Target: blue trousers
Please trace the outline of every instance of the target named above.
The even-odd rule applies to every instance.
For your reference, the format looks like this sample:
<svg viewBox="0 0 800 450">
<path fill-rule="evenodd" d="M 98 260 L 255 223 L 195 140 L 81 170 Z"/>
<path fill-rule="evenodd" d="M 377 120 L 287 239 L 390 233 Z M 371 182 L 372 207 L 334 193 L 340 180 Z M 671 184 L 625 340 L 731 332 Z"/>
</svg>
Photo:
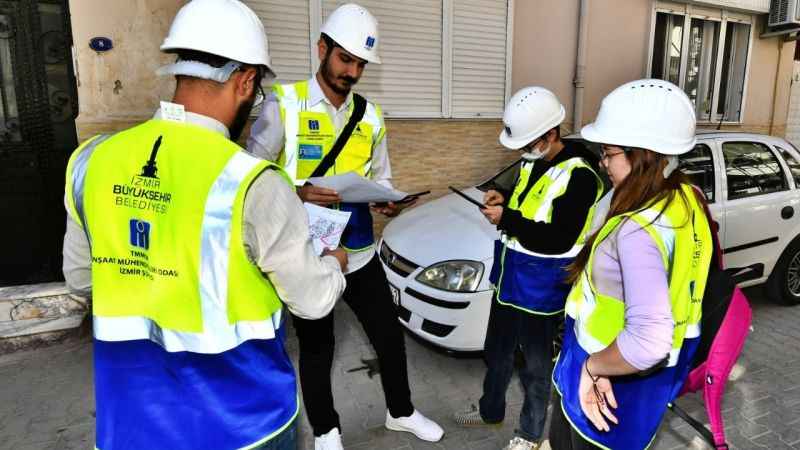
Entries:
<svg viewBox="0 0 800 450">
<path fill-rule="evenodd" d="M 563 314 L 547 316 L 533 314 L 498 303 L 495 298 L 492 302 L 484 351 L 487 369 L 483 385 L 483 395 L 480 400 L 480 414 L 486 423 L 498 423 L 504 420 L 506 405 L 506 392 L 513 374 L 516 349 L 520 350 L 524 358 L 524 363 L 518 371 L 524 394 L 524 401 L 520 416 L 520 422 L 516 434 L 529 441 L 537 441 L 541 439 L 546 418 L 547 406 L 550 398 L 551 378 L 553 367 L 553 341 L 557 334 L 560 323 L 563 319 Z"/>
</svg>

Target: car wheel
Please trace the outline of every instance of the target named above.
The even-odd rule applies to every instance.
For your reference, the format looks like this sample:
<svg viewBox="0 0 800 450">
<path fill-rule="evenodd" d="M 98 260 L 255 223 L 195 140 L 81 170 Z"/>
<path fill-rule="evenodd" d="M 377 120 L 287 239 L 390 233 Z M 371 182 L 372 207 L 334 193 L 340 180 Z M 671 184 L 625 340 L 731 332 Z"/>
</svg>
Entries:
<svg viewBox="0 0 800 450">
<path fill-rule="evenodd" d="M 787 248 L 781 256 L 769 277 L 766 286 L 768 296 L 774 301 L 781 304 L 790 305 L 800 305 L 800 239 L 795 239 Z"/>
</svg>

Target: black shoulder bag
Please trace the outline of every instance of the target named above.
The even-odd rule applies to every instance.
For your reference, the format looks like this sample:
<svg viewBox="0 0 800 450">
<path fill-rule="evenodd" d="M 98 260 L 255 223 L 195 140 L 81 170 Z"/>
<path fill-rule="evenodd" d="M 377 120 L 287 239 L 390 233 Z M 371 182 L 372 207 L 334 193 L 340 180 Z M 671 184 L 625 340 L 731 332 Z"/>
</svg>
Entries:
<svg viewBox="0 0 800 450">
<path fill-rule="evenodd" d="M 361 120 L 365 113 L 367 102 L 360 94 L 353 93 L 354 108 L 348 122 L 342 130 L 335 143 L 329 152 L 315 169 L 309 178 L 319 177 L 324 176 L 333 165 L 336 159 L 349 139 L 356 126 Z"/>
</svg>

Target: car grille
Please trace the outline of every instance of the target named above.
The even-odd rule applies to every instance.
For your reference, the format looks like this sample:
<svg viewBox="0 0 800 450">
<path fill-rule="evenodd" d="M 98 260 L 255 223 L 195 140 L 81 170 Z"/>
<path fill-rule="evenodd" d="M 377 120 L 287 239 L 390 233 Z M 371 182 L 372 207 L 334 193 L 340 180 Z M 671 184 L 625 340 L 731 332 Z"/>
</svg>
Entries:
<svg viewBox="0 0 800 450">
<path fill-rule="evenodd" d="M 381 246 L 380 251 L 380 258 L 392 271 L 401 276 L 406 277 L 416 270 L 420 266 L 400 256 L 391 249 L 384 241 Z"/>
<path fill-rule="evenodd" d="M 407 287 L 405 290 L 405 293 L 414 298 L 421 301 L 441 308 L 458 310 L 459 309 L 464 309 L 469 308 L 470 302 L 465 302 L 445 301 L 434 298 L 421 293 Z"/>
<path fill-rule="evenodd" d="M 422 330 L 430 334 L 441 338 L 446 336 L 450 334 L 456 327 L 435 322 L 425 319 L 422 325 Z"/>
<path fill-rule="evenodd" d="M 410 321 L 412 313 L 407 309 L 401 306 L 398 306 L 397 309 L 398 315 L 403 321 L 407 323 Z"/>
</svg>

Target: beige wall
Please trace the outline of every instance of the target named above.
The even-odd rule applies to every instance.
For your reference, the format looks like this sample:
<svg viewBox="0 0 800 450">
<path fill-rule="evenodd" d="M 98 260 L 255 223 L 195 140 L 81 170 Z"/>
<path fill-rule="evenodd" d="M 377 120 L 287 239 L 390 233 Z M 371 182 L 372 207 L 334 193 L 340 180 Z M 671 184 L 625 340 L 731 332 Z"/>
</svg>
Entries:
<svg viewBox="0 0 800 450">
<path fill-rule="evenodd" d="M 585 105 L 582 117 L 584 123 L 589 123 L 596 115 L 602 100 L 608 93 L 621 84 L 644 77 L 646 70 L 652 8 L 651 0 L 609 0 L 595 1 L 589 0 L 589 14 L 588 49 L 585 96 Z"/>
<path fill-rule="evenodd" d="M 537 1 L 516 2 L 512 80 L 513 90 L 532 84 L 540 84 L 554 91 L 567 109 L 566 127 L 571 128 L 574 103 L 574 84 L 578 37 L 579 0 L 543 0 Z M 619 84 L 642 77 L 645 71 L 651 15 L 651 2 L 647 0 L 594 0 L 589 2 L 589 19 L 583 119 L 585 123 L 594 117 L 604 96 Z"/>
<path fill-rule="evenodd" d="M 78 62 L 80 112 L 77 120 L 80 137 L 83 139 L 97 131 L 112 131 L 126 126 L 152 114 L 159 99 L 170 99 L 174 85 L 170 78 L 161 79 L 154 75 L 154 70 L 172 58 L 159 53 L 159 46 L 168 29 L 172 19 L 184 1 L 178 0 L 131 0 L 110 2 L 106 0 L 70 0 L 72 26 Z M 105 53 L 96 53 L 88 47 L 89 39 L 100 36 L 113 39 L 114 49 Z"/>
<path fill-rule="evenodd" d="M 653 5 L 652 0 L 591 0 L 589 4 L 589 20 L 583 118 L 584 124 L 593 120 L 605 95 L 622 83 L 647 76 Z M 516 2 L 512 82 L 514 90 L 530 84 L 540 84 L 553 90 L 565 105 L 568 111 L 565 126 L 571 128 L 574 99 L 573 79 L 575 74 L 579 5 L 581 0 L 543 0 L 534 2 Z M 753 40 L 744 114 L 741 125 L 725 125 L 723 129 L 750 131 L 785 136 L 795 42 L 782 43 L 782 38 L 759 39 L 758 35 L 764 28 L 765 16 L 761 15 L 754 26 L 755 36 Z"/>
<path fill-rule="evenodd" d="M 512 93 L 526 86 L 539 85 L 548 88 L 556 94 L 567 109 L 566 127 L 571 128 L 573 114 L 574 94 L 573 80 L 575 75 L 578 27 L 578 0 L 538 0 L 536 1 L 515 1 L 515 10 L 513 45 Z"/>
<path fill-rule="evenodd" d="M 171 78 L 156 78 L 152 71 L 172 58 L 160 54 L 158 48 L 177 9 L 183 4 L 183 0 L 133 0 L 116 3 L 112 11 L 105 0 L 71 0 L 72 25 L 78 57 L 80 108 L 78 128 L 81 140 L 97 133 L 117 131 L 131 126 L 149 117 L 157 107 L 158 99 L 170 99 L 174 84 Z M 444 194 L 448 184 L 466 186 L 481 181 L 515 158 L 517 153 L 502 151 L 496 140 L 502 124 L 496 120 L 389 120 L 388 130 L 395 180 L 398 187 L 407 191 L 434 190 L 433 198 Z M 566 127 L 571 129 L 578 25 L 578 0 L 516 1 L 512 79 L 513 91 L 533 83 L 553 89 L 568 109 Z M 604 96 L 618 85 L 645 75 L 651 26 L 652 4 L 651 0 L 590 0 L 584 123 L 593 119 Z M 775 116 L 774 135 L 785 132 L 794 43 L 785 44 L 779 65 L 777 39 L 754 39 L 743 127 L 736 128 L 764 132 L 770 132 L 770 117 Z M 105 54 L 97 54 L 88 48 L 89 38 L 102 35 L 114 39 L 115 49 Z M 776 69 L 779 82 L 775 90 Z M 778 102 L 772 102 L 774 91 Z"/>
<path fill-rule="evenodd" d="M 152 71 L 171 59 L 160 54 L 158 48 L 183 0 L 134 0 L 115 3 L 115 9 L 109 11 L 107 0 L 71 0 L 72 26 L 78 55 L 80 112 L 77 123 L 81 141 L 97 133 L 114 132 L 133 126 L 152 115 L 160 99 L 170 99 L 175 83 L 169 78 L 156 78 Z M 387 129 L 395 184 L 401 189 L 411 192 L 433 190 L 429 200 L 445 194 L 448 185 L 467 186 L 484 180 L 514 159 L 518 154 L 501 150 L 497 141 L 501 123 L 497 120 L 388 120 Z M 88 48 L 89 38 L 102 35 L 113 39 L 116 48 L 106 54 L 97 54 Z M 378 218 L 376 228 L 381 230 L 386 221 Z M 120 87 L 115 90 L 117 79 Z"/>
<path fill-rule="evenodd" d="M 751 54 L 750 69 L 745 104 L 744 115 L 741 128 L 750 131 L 784 136 L 787 122 L 795 42 L 784 42 L 781 37 L 760 40 L 757 36 L 753 41 Z M 756 34 L 763 29 L 763 18 L 755 27 Z"/>
</svg>

